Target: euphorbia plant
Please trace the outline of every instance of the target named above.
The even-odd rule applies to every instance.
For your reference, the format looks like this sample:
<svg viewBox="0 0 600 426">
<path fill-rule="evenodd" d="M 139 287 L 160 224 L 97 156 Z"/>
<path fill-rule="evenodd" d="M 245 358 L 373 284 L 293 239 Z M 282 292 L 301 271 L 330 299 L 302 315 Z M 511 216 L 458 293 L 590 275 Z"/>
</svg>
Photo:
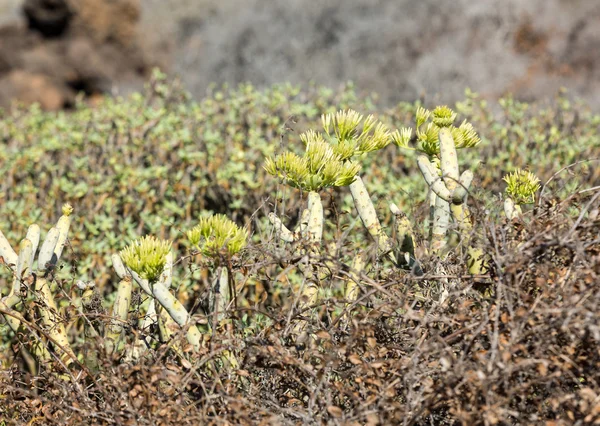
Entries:
<svg viewBox="0 0 600 426">
<path fill-rule="evenodd" d="M 349 186 L 357 212 L 370 237 L 376 242 L 378 258 L 387 257 L 397 266 L 420 269 L 414 255 L 414 239 L 409 222 L 393 203 L 391 208 L 396 217 L 401 240 L 400 244 L 395 244 L 382 228 L 375 209 L 363 180 L 358 173 L 360 168 L 356 160 L 367 154 L 386 147 L 392 140 L 391 133 L 386 125 L 378 121 L 371 115 L 366 117 L 352 110 L 322 115 L 323 134 L 312 130 L 300 135 L 306 146 L 304 158 L 291 153 L 285 153 L 273 159 L 267 158 L 265 169 L 271 174 L 280 178 L 285 183 L 308 192 L 308 209 L 303 213 L 298 232 L 289 231 L 275 215 L 271 214 L 270 219 L 276 226 L 282 239 L 291 243 L 306 235 L 311 243 L 320 242 L 322 235 L 323 217 L 321 201 L 317 191 L 330 186 Z M 350 301 L 356 299 L 358 287 L 358 275 L 366 264 L 366 256 L 360 250 L 352 264 L 352 278 L 346 281 L 345 297 Z M 303 291 L 306 302 L 310 304 L 316 301 L 318 287 L 314 279 L 314 268 L 308 274 L 305 267 L 305 275 L 308 279 Z M 337 170 L 327 179 L 318 175 L 326 170 Z"/>
<path fill-rule="evenodd" d="M 187 329 L 186 336 L 189 343 L 195 350 L 200 349 L 202 339 L 201 334 L 196 325 L 192 323 L 189 313 L 181 303 L 169 290 L 172 279 L 172 270 L 173 256 L 171 250 L 171 243 L 151 236 L 146 236 L 132 243 L 121 252 L 119 257 L 113 257 L 113 265 L 116 272 L 123 281 L 129 274 L 143 291 L 154 298 L 160 305 L 179 326 Z M 120 258 L 127 268 L 120 264 Z M 160 322 L 162 317 L 158 315 L 158 319 Z"/>
<path fill-rule="evenodd" d="M 474 174 L 468 169 L 460 173 L 456 150 L 475 147 L 480 143 L 480 139 L 470 123 L 465 120 L 459 127 L 455 126 L 456 114 L 453 110 L 445 106 L 440 106 L 431 111 L 419 107 L 416 113 L 416 131 L 417 147 L 409 148 L 412 132 L 408 127 L 397 131 L 392 136 L 395 144 L 401 148 L 414 149 L 422 154 L 417 157 L 417 164 L 429 188 L 430 216 L 430 249 L 432 253 L 441 253 L 446 245 L 451 217 L 457 225 L 464 244 L 467 244 L 467 251 L 472 260 L 470 271 L 478 274 L 481 270 L 481 251 L 471 244 L 472 224 L 468 207 L 465 202 Z"/>
<path fill-rule="evenodd" d="M 300 248 L 300 253 L 303 258 L 300 267 L 305 278 L 301 292 L 301 300 L 300 307 L 303 309 L 316 303 L 318 299 L 319 283 L 322 277 L 322 271 L 316 266 L 316 261 L 321 251 L 321 243 L 323 235 L 324 217 L 323 206 L 319 192 L 327 187 L 346 186 L 352 183 L 360 169 L 360 165 L 352 161 L 347 161 L 324 139 L 322 134 L 310 130 L 300 136 L 305 145 L 305 153 L 301 156 L 288 151 L 273 158 L 267 158 L 264 167 L 268 173 L 281 179 L 283 183 L 308 193 L 308 199 L 307 208 L 303 211 L 300 226 L 296 231 L 289 230 L 273 212 L 268 217 L 275 227 L 281 239 L 286 242 L 297 242 L 301 240 L 307 244 L 308 249 L 304 247 Z"/>
<path fill-rule="evenodd" d="M 211 297 L 211 311 L 214 316 L 213 327 L 225 318 L 226 310 L 232 301 L 235 285 L 231 271 L 231 258 L 242 250 L 247 243 L 248 231 L 240 227 L 223 215 L 214 215 L 207 218 L 202 218 L 194 228 L 187 232 L 187 236 L 194 248 L 209 258 L 216 271 L 213 275 L 213 283 Z"/>
<path fill-rule="evenodd" d="M 532 204 L 535 202 L 535 194 L 540 188 L 539 179 L 533 173 L 519 169 L 507 175 L 502 179 L 508 184 L 505 191 L 507 196 L 504 202 L 504 212 L 509 220 L 519 217 L 522 213 L 521 205 Z"/>
<path fill-rule="evenodd" d="M 392 140 L 391 133 L 386 125 L 376 120 L 372 114 L 366 117 L 352 110 L 322 115 L 322 124 L 328 140 L 342 161 L 351 161 L 388 146 Z M 403 224 L 402 241 L 399 245 L 395 245 L 382 227 L 368 191 L 361 176 L 357 174 L 349 187 L 357 212 L 364 226 L 377 245 L 378 257 L 387 256 L 395 265 L 412 267 L 415 265 L 414 250 L 414 240 L 410 226 L 406 227 L 407 222 L 402 214 L 393 203 L 390 207 L 393 213 L 397 216 L 398 222 Z M 400 247 L 400 251 L 395 250 Z"/>
<path fill-rule="evenodd" d="M 0 309 L 5 312 L 5 319 L 13 331 L 17 333 L 21 327 L 24 319 L 19 311 L 19 305 L 23 306 L 33 298 L 40 321 L 40 325 L 45 334 L 41 336 L 36 336 L 36 340 L 30 349 L 38 361 L 48 361 L 51 355 L 48 349 L 50 343 L 54 352 L 59 355 L 59 359 L 66 367 L 77 359 L 70 346 L 66 332 L 65 323 L 50 287 L 53 280 L 53 271 L 60 258 L 66 242 L 71 220 L 73 209 L 68 203 L 62 206 L 62 214 L 55 227 L 50 229 L 40 248 L 36 267 L 34 269 L 34 260 L 40 240 L 40 229 L 38 225 L 34 224 L 29 227 L 26 237 L 20 242 L 18 255 L 12 248 L 0 230 L 0 255 L 10 268 L 14 276 L 13 283 L 9 294 L 0 300 Z"/>
</svg>

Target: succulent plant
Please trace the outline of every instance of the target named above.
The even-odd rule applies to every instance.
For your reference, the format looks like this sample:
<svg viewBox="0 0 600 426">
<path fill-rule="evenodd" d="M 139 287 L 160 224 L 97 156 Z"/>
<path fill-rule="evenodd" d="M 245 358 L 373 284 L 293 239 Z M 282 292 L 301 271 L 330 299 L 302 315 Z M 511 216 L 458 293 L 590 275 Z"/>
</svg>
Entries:
<svg viewBox="0 0 600 426">
<path fill-rule="evenodd" d="M 268 173 L 279 178 L 284 184 L 309 192 L 316 192 L 329 187 L 350 185 L 361 168 L 357 163 L 343 161 L 342 156 L 334 150 L 332 146 L 325 141 L 322 136 L 310 130 L 300 136 L 306 147 L 303 157 L 290 152 L 284 153 L 273 158 L 267 157 L 264 167 Z"/>
<path fill-rule="evenodd" d="M 225 318 L 227 310 L 232 300 L 232 292 L 235 288 L 235 284 L 230 281 L 229 258 L 237 253 L 245 247 L 248 237 L 248 231 L 238 226 L 224 215 L 213 215 L 206 218 L 201 218 L 198 225 L 187 232 L 187 236 L 192 245 L 205 255 L 210 257 L 215 261 L 216 269 L 213 274 L 213 281 L 211 299 L 211 310 L 215 317 L 213 328 Z M 227 257 L 223 258 L 224 253 Z"/>
<path fill-rule="evenodd" d="M 40 248 L 37 263 L 37 269 L 33 266 L 40 239 L 40 229 L 38 225 L 34 224 L 29 227 L 26 237 L 20 242 L 18 256 L 14 251 L 0 230 L 0 248 L 2 257 L 5 258 L 14 275 L 13 284 L 9 294 L 0 300 L 0 308 L 12 314 L 4 317 L 15 334 L 22 325 L 21 315 L 13 309 L 19 304 L 26 301 L 30 294 L 34 296 L 42 328 L 45 334 L 37 337 L 37 341 L 30 348 L 38 361 L 44 361 L 51 358 L 45 343 L 46 338 L 59 356 L 62 363 L 66 366 L 77 360 L 70 346 L 64 322 L 50 288 L 52 272 L 59 260 L 66 242 L 71 221 L 71 216 L 73 209 L 68 203 L 62 206 L 62 214 L 55 227 L 50 229 Z"/>
<path fill-rule="evenodd" d="M 196 351 L 200 348 L 201 334 L 196 325 L 192 324 L 189 313 L 181 303 L 169 290 L 171 285 L 173 256 L 171 250 L 171 242 L 159 240 L 152 236 L 147 236 L 133 242 L 121 252 L 120 256 L 113 256 L 113 267 L 121 280 L 128 279 L 129 274 L 143 291 L 154 298 L 168 313 L 173 320 L 182 328 L 187 328 L 186 336 L 189 343 Z M 127 267 L 122 266 L 121 260 Z"/>
<path fill-rule="evenodd" d="M 507 183 L 506 191 L 507 198 L 504 203 L 504 210 L 508 219 L 511 220 L 522 214 L 521 205 L 532 204 L 535 202 L 535 194 L 540 189 L 539 178 L 529 171 L 518 169 L 502 178 Z"/>
<path fill-rule="evenodd" d="M 155 282 L 164 270 L 167 260 L 167 256 L 171 249 L 171 242 L 157 239 L 149 235 L 133 242 L 119 253 L 125 265 L 142 278 L 151 282 Z"/>
<path fill-rule="evenodd" d="M 235 255 L 246 245 L 248 237 L 248 232 L 238 226 L 224 215 L 213 215 L 209 217 L 201 218 L 196 226 L 187 232 L 187 236 L 192 245 L 205 255 L 217 258 L 223 249 L 230 255 Z"/>
<path fill-rule="evenodd" d="M 431 251 L 436 253 L 442 250 L 446 243 L 446 238 L 451 214 L 457 222 L 463 237 L 467 237 L 471 229 L 471 223 L 468 210 L 464 204 L 473 176 L 471 170 L 466 170 L 460 175 L 456 149 L 468 148 L 477 146 L 481 141 L 471 124 L 465 121 L 458 127 L 454 126 L 457 115 L 455 111 L 446 106 L 438 106 L 432 112 L 420 106 L 416 112 L 416 132 L 418 144 L 415 148 L 409 147 L 412 131 L 408 128 L 403 128 L 395 131 L 392 135 L 393 142 L 402 149 L 413 149 L 424 154 L 417 157 L 417 164 L 431 192 L 429 199 L 431 208 Z"/>
<path fill-rule="evenodd" d="M 346 111 L 340 111 L 335 114 L 324 114 L 321 119 L 324 130 L 330 142 L 343 161 L 352 161 L 352 159 L 384 148 L 392 142 L 392 134 L 386 125 L 376 120 L 372 114 L 366 117 L 353 110 Z M 349 186 L 355 206 L 364 226 L 377 245 L 379 256 L 387 256 L 395 264 L 402 266 L 414 267 L 415 263 L 414 251 L 407 253 L 405 258 L 403 254 L 397 259 L 393 243 L 383 229 L 380 222 L 368 191 L 361 176 L 357 175 Z M 403 132 L 399 137 L 410 138 L 410 134 Z M 347 290 L 348 295 L 354 293 Z M 411 232 L 408 227 L 406 232 Z"/>
</svg>

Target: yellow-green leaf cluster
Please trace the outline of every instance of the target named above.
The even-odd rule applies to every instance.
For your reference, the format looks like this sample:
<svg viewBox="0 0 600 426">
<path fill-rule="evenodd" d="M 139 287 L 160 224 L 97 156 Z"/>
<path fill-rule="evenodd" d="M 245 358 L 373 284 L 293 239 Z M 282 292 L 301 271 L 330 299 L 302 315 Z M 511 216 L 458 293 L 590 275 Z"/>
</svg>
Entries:
<svg viewBox="0 0 600 426">
<path fill-rule="evenodd" d="M 224 215 L 215 215 L 205 218 L 201 218 L 198 224 L 187 233 L 188 240 L 204 254 L 208 256 L 218 256 L 225 249 L 230 256 L 238 253 L 247 244 L 248 233 L 246 229 L 240 227 Z"/>
<path fill-rule="evenodd" d="M 426 154 L 430 157 L 438 157 L 440 152 L 439 143 L 439 132 L 441 127 L 449 127 L 457 149 L 469 148 L 477 146 L 481 141 L 479 136 L 470 123 L 464 120 L 461 125 L 457 127 L 453 124 L 457 116 L 456 112 L 447 106 L 438 106 L 432 112 L 422 107 L 418 107 L 416 111 L 416 136 L 418 143 L 417 150 Z M 391 136 L 393 142 L 400 148 L 408 148 L 412 133 L 411 128 L 402 128 L 400 131 L 396 130 Z"/>
<path fill-rule="evenodd" d="M 71 215 L 73 211 L 73 207 L 69 203 L 65 203 L 62 207 L 62 212 L 64 216 L 69 216 Z"/>
<path fill-rule="evenodd" d="M 535 202 L 535 193 L 540 189 L 539 178 L 529 171 L 525 171 L 518 169 L 502 178 L 507 184 L 506 193 L 517 205 L 532 204 Z"/>
<path fill-rule="evenodd" d="M 451 126 L 456 118 L 457 114 L 453 110 L 447 106 L 438 106 L 433 110 L 432 115 L 432 120 L 435 125 L 439 127 L 447 127 Z"/>
<path fill-rule="evenodd" d="M 166 262 L 166 257 L 171 249 L 171 241 L 161 240 L 149 235 L 135 241 L 120 252 L 121 257 L 124 263 L 133 271 L 150 282 L 156 281 L 164 269 Z"/>
<path fill-rule="evenodd" d="M 340 111 L 334 114 L 324 114 L 321 118 L 323 128 L 331 144 L 341 160 L 348 160 L 355 156 L 375 151 L 386 147 L 392 140 L 392 135 L 387 126 L 378 120 L 372 115 L 365 117 L 356 111 L 349 109 L 350 110 Z"/>
<path fill-rule="evenodd" d="M 264 167 L 268 173 L 281 179 L 286 184 L 307 191 L 318 191 L 324 188 L 335 186 L 346 186 L 350 184 L 360 170 L 360 165 L 351 161 L 344 161 L 341 155 L 335 151 L 333 147 L 323 139 L 322 135 L 313 131 L 308 131 L 301 135 L 301 139 L 305 144 L 306 148 L 303 156 L 288 152 L 279 155 L 274 158 L 267 157 Z"/>
</svg>

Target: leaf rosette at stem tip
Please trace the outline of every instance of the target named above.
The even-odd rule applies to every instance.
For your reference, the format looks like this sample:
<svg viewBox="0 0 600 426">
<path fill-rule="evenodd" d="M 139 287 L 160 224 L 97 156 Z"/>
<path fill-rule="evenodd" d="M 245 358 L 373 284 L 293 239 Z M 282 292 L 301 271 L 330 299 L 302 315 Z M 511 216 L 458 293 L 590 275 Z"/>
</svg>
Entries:
<svg viewBox="0 0 600 426">
<path fill-rule="evenodd" d="M 153 236 L 148 235 L 133 242 L 119 253 L 123 261 L 131 270 L 135 272 L 141 277 L 151 282 L 157 281 L 163 271 L 167 261 L 167 255 L 171 249 L 171 241 L 160 240 Z"/>
<path fill-rule="evenodd" d="M 264 168 L 270 174 L 281 179 L 283 183 L 302 190 L 311 192 L 334 186 L 345 186 L 350 185 L 360 170 L 360 164 L 350 161 L 344 161 L 331 145 L 325 141 L 322 135 L 313 131 L 309 131 L 301 134 L 301 139 L 306 145 L 305 154 L 301 156 L 288 152 L 279 155 L 274 158 L 268 157 L 265 161 Z"/>
<path fill-rule="evenodd" d="M 385 148 L 391 141 L 391 133 L 387 126 L 381 122 L 376 120 L 372 114 L 366 117 L 353 110 L 347 110 L 345 111 L 339 111 L 334 114 L 325 114 L 321 117 L 323 128 L 334 150 L 341 160 L 348 160 L 354 157 Z"/>
<path fill-rule="evenodd" d="M 418 145 L 415 149 L 431 157 L 439 157 L 440 153 L 439 133 L 441 128 L 449 127 L 456 149 L 470 148 L 476 146 L 482 141 L 471 124 L 465 120 L 458 127 L 453 124 L 457 117 L 457 113 L 447 106 L 438 106 L 432 112 L 420 106 L 416 112 L 416 125 L 415 132 Z M 405 149 L 413 149 L 408 146 L 412 135 L 412 130 L 409 128 L 404 128 L 394 131 L 391 135 L 391 140 L 399 147 Z"/>
<path fill-rule="evenodd" d="M 245 247 L 247 243 L 248 235 L 247 229 L 240 227 L 224 215 L 219 214 L 200 219 L 198 224 L 187 233 L 187 237 L 191 244 L 206 256 L 217 257 L 224 249 L 230 255 L 235 255 Z"/>
<path fill-rule="evenodd" d="M 540 189 L 539 178 L 529 171 L 525 171 L 518 169 L 513 172 L 505 176 L 503 179 L 507 184 L 506 193 L 517 205 L 532 204 L 535 202 L 535 193 Z"/>
<path fill-rule="evenodd" d="M 432 115 L 432 120 L 435 125 L 439 127 L 447 127 L 451 126 L 454 122 L 456 118 L 457 114 L 450 108 L 446 106 L 438 106 L 433 110 Z"/>
<path fill-rule="evenodd" d="M 64 203 L 62 207 L 62 211 L 63 215 L 68 217 L 69 216 L 71 215 L 74 209 L 73 208 L 70 203 Z"/>
</svg>

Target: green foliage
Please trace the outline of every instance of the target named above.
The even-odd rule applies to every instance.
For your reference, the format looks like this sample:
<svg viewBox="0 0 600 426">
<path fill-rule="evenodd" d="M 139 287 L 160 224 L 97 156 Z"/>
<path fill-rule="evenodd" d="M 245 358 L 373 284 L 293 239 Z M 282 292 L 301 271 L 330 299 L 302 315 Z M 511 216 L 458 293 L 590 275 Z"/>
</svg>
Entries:
<svg viewBox="0 0 600 426">
<path fill-rule="evenodd" d="M 167 255 L 171 249 L 171 242 L 157 239 L 152 236 L 146 236 L 133 242 L 120 252 L 120 255 L 126 265 L 141 277 L 151 282 L 155 282 L 163 271 L 167 262 Z"/>
<path fill-rule="evenodd" d="M 341 155 L 336 152 L 332 146 L 325 141 L 321 135 L 313 131 L 309 131 L 300 136 L 306 147 L 303 157 L 290 152 L 286 152 L 273 158 L 266 157 L 264 168 L 270 174 L 279 178 L 286 184 L 305 191 L 313 191 L 317 192 L 325 188 L 337 186 L 346 186 L 350 184 L 360 169 L 360 165 L 349 161 L 344 161 Z"/>
<path fill-rule="evenodd" d="M 192 245 L 199 249 L 203 253 L 208 256 L 218 256 L 221 250 L 225 249 L 229 255 L 233 255 L 237 253 L 246 245 L 248 236 L 247 230 L 240 228 L 232 221 L 224 215 L 214 215 L 207 218 L 201 218 L 198 224 L 193 228 L 187 232 L 187 236 Z"/>
<path fill-rule="evenodd" d="M 539 180 L 533 173 L 519 169 L 507 175 L 503 179 L 507 184 L 506 193 L 517 205 L 532 204 L 535 202 L 535 194 L 540 188 Z"/>
</svg>

